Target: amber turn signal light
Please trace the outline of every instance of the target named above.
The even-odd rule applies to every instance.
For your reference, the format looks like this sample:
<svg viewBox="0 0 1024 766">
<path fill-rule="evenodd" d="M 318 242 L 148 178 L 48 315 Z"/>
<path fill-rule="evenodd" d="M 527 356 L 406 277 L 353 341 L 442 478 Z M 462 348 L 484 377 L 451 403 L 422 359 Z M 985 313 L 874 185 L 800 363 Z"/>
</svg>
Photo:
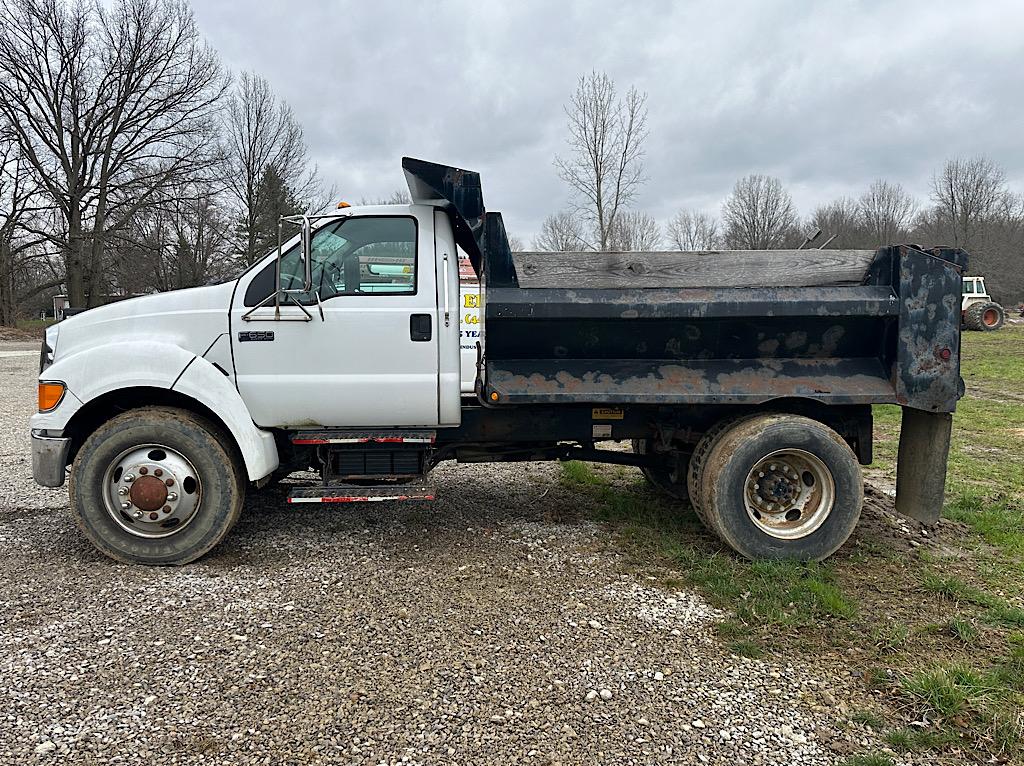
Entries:
<svg viewBox="0 0 1024 766">
<path fill-rule="evenodd" d="M 54 409 L 60 402 L 64 394 L 66 389 L 64 384 L 59 382 L 39 382 L 38 387 L 38 408 L 40 412 L 45 412 Z"/>
</svg>

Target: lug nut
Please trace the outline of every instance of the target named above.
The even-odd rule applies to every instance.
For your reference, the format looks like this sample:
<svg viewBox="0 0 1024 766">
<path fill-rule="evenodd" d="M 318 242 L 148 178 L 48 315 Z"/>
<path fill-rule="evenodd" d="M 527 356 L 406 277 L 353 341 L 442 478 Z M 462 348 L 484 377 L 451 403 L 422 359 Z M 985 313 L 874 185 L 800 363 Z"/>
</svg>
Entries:
<svg viewBox="0 0 1024 766">
<path fill-rule="evenodd" d="M 154 475 L 158 477 L 162 477 L 163 473 L 162 469 L 158 468 L 154 470 Z"/>
<path fill-rule="evenodd" d="M 177 493 L 171 492 L 167 494 L 167 500 L 172 502 L 178 499 Z"/>
<path fill-rule="evenodd" d="M 162 509 L 164 513 L 168 513 L 172 510 L 170 505 L 164 505 Z"/>
<path fill-rule="evenodd" d="M 173 478 L 167 478 L 165 481 L 165 485 L 169 487 L 173 486 L 174 482 Z"/>
<path fill-rule="evenodd" d="M 142 475 L 146 475 L 148 472 L 148 468 L 144 466 L 139 469 L 139 473 Z"/>
<path fill-rule="evenodd" d="M 126 510 L 132 507 L 132 504 L 129 502 L 122 502 L 121 505 L 122 509 Z"/>
<path fill-rule="evenodd" d="M 133 518 L 137 519 L 141 519 L 143 515 L 142 511 L 137 511 L 133 514 Z"/>
<path fill-rule="evenodd" d="M 129 491 L 127 487 L 122 486 L 118 490 L 118 494 L 124 496 L 128 495 Z"/>
<path fill-rule="evenodd" d="M 130 483 L 134 481 L 135 480 L 135 476 L 133 474 L 129 473 L 130 474 L 126 474 L 123 478 L 125 482 Z"/>
<path fill-rule="evenodd" d="M 151 512 L 149 515 L 150 520 L 157 520 L 159 515 L 155 512 Z"/>
</svg>

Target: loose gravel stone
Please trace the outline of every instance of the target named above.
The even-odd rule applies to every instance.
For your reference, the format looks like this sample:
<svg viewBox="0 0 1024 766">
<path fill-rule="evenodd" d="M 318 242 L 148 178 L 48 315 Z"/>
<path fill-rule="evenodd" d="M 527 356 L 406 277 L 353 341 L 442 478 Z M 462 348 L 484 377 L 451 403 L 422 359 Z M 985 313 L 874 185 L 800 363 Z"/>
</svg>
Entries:
<svg viewBox="0 0 1024 766">
<path fill-rule="evenodd" d="M 0 730 L 0 765 L 41 761 L 128 766 L 147 764 L 487 764 L 797 764 L 831 766 L 850 753 L 880 745 L 875 734 L 847 722 L 862 693 L 843 662 L 783 663 L 731 656 L 713 632 L 725 616 L 692 591 L 667 592 L 635 572 L 608 529 L 583 521 L 586 497 L 563 486 L 553 464 L 442 466 L 434 476 L 439 498 L 433 505 L 391 504 L 296 510 L 282 503 L 288 487 L 249 492 L 243 516 L 226 541 L 198 563 L 178 569 L 127 566 L 109 561 L 81 537 L 69 512 L 66 489 L 48 490 L 32 483 L 27 419 L 34 409 L 36 354 L 0 357 Z M 38 350 L 38 344 L 0 344 L 0 351 Z"/>
</svg>

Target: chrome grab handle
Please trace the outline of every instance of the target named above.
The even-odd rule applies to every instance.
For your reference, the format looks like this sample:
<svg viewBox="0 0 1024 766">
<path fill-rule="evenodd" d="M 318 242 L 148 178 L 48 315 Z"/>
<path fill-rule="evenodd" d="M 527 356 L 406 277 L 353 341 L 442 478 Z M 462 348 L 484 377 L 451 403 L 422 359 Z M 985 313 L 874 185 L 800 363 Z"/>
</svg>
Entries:
<svg viewBox="0 0 1024 766">
<path fill-rule="evenodd" d="M 449 287 L 449 255 L 446 251 L 443 255 L 443 284 L 444 306 L 444 319 L 445 327 L 450 326 L 450 310 Z"/>
</svg>

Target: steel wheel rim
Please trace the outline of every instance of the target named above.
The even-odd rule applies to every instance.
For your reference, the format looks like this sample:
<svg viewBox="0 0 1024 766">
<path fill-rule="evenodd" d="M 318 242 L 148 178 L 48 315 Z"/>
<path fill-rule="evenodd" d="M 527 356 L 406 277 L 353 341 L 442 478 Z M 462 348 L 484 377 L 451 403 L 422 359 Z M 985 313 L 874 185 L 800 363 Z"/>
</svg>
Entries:
<svg viewBox="0 0 1024 766">
<path fill-rule="evenodd" d="M 984 312 L 983 317 L 983 322 L 988 326 L 994 326 L 998 321 L 998 312 L 994 309 L 989 309 Z"/>
<path fill-rule="evenodd" d="M 830 515 L 835 503 L 835 481 L 827 466 L 815 454 L 799 449 L 783 449 L 772 452 L 758 461 L 750 470 L 744 483 L 744 502 L 748 517 L 758 529 L 776 539 L 793 540 L 808 536 L 820 528 Z"/>
<path fill-rule="evenodd" d="M 202 486 L 199 474 L 191 462 L 179 452 L 164 445 L 149 443 L 135 446 L 123 451 L 113 459 L 104 473 L 102 495 L 105 507 L 112 520 L 123 530 L 134 536 L 151 539 L 165 538 L 179 533 L 193 521 L 201 505 Z"/>
</svg>

